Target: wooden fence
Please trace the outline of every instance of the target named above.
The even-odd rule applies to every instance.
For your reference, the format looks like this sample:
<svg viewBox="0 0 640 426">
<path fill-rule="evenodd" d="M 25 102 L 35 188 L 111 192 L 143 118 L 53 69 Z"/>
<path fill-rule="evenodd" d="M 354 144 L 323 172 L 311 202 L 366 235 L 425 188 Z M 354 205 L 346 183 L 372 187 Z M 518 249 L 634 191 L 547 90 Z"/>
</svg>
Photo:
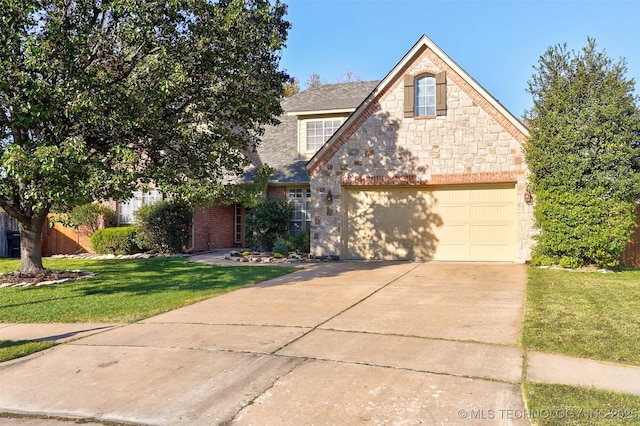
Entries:
<svg viewBox="0 0 640 426">
<path fill-rule="evenodd" d="M 627 248 L 623 253 L 620 259 L 621 265 L 626 266 L 640 268 L 640 203 L 637 208 L 638 208 L 638 212 L 637 225 L 631 242 Z"/>
<path fill-rule="evenodd" d="M 89 232 L 82 227 L 78 229 L 70 227 L 66 227 L 59 223 L 55 223 L 54 227 L 49 227 L 49 221 L 55 218 L 55 215 L 49 215 L 48 219 L 43 228 L 42 235 L 42 250 L 43 256 L 51 256 L 55 254 L 75 254 L 89 252 L 91 251 L 91 244 L 89 238 Z"/>
</svg>

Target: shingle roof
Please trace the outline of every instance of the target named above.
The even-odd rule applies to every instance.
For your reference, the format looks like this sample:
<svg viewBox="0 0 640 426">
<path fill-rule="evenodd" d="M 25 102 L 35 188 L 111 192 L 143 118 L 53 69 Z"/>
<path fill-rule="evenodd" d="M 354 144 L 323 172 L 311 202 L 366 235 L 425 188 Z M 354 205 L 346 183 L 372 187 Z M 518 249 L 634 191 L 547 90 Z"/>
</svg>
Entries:
<svg viewBox="0 0 640 426">
<path fill-rule="evenodd" d="M 348 109 L 356 109 L 364 99 L 377 85 L 380 81 L 368 81 L 366 82 L 358 82 L 334 84 L 325 84 L 310 88 L 288 99 L 283 102 L 283 108 L 288 112 L 318 111 L 323 110 Z"/>
<path fill-rule="evenodd" d="M 377 85 L 378 81 L 328 84 L 310 88 L 283 101 L 282 105 L 284 112 L 279 118 L 281 123 L 277 126 L 268 126 L 257 149 L 257 153 L 251 156 L 253 165 L 267 164 L 277 170 L 269 182 L 273 183 L 284 183 L 289 184 L 309 182 L 309 177 L 305 169 L 306 161 L 298 152 L 297 145 L 297 116 L 286 114 L 292 112 L 316 111 L 342 109 L 356 109 L 367 96 Z M 255 169 L 245 177 L 252 179 Z"/>
</svg>

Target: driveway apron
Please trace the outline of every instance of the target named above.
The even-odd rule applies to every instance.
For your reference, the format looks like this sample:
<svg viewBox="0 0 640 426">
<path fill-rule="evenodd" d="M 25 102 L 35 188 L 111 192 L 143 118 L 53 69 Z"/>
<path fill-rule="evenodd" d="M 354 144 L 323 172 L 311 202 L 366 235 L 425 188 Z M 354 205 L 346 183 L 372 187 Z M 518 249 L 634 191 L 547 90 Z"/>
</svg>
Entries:
<svg viewBox="0 0 640 426">
<path fill-rule="evenodd" d="M 525 280 L 524 266 L 511 264 L 372 262 L 337 262 L 314 267 L 132 324 L 82 338 L 18 360 L 0 364 L 0 412 L 141 424 L 175 425 L 250 424 L 527 424 L 520 389 L 523 355 L 518 347 Z"/>
</svg>

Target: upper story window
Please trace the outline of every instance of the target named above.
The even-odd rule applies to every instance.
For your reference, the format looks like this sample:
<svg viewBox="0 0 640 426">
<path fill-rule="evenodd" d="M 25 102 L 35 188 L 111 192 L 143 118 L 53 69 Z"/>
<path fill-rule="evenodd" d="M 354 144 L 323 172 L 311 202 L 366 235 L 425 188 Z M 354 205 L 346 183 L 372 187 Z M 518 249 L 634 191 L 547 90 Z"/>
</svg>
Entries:
<svg viewBox="0 0 640 426">
<path fill-rule="evenodd" d="M 335 132 L 342 124 L 342 120 L 331 119 L 330 120 L 306 121 L 306 152 L 317 152 L 322 146 Z"/>
<path fill-rule="evenodd" d="M 139 190 L 132 193 L 132 197 L 129 200 L 118 202 L 118 223 L 122 225 L 127 224 L 131 224 L 135 222 L 135 213 L 141 206 L 154 203 L 163 199 L 162 193 L 158 189 L 152 188 L 147 191 L 143 191 Z"/>
<path fill-rule="evenodd" d="M 415 117 L 426 117 L 433 118 L 447 115 L 447 88 L 446 72 L 443 71 L 435 74 L 423 74 L 416 76 L 407 74 L 404 78 L 404 117 L 410 118 Z"/>
<path fill-rule="evenodd" d="M 436 81 L 435 76 L 427 75 L 422 75 L 424 76 L 417 77 L 414 82 L 415 90 L 415 97 L 414 112 L 415 116 L 436 116 Z"/>
</svg>

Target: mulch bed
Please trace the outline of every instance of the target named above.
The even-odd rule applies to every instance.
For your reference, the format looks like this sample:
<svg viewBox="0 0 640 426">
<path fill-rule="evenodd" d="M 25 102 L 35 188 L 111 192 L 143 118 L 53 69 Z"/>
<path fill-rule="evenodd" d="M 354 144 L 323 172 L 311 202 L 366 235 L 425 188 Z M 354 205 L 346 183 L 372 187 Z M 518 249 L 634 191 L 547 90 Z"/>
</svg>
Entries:
<svg viewBox="0 0 640 426">
<path fill-rule="evenodd" d="M 78 270 L 68 270 L 64 271 L 45 269 L 45 270 L 37 273 L 29 274 L 24 274 L 17 271 L 9 272 L 0 274 L 0 288 L 15 287 L 24 287 L 50 285 L 88 277 L 95 276 L 95 274 L 91 272 Z"/>
</svg>

